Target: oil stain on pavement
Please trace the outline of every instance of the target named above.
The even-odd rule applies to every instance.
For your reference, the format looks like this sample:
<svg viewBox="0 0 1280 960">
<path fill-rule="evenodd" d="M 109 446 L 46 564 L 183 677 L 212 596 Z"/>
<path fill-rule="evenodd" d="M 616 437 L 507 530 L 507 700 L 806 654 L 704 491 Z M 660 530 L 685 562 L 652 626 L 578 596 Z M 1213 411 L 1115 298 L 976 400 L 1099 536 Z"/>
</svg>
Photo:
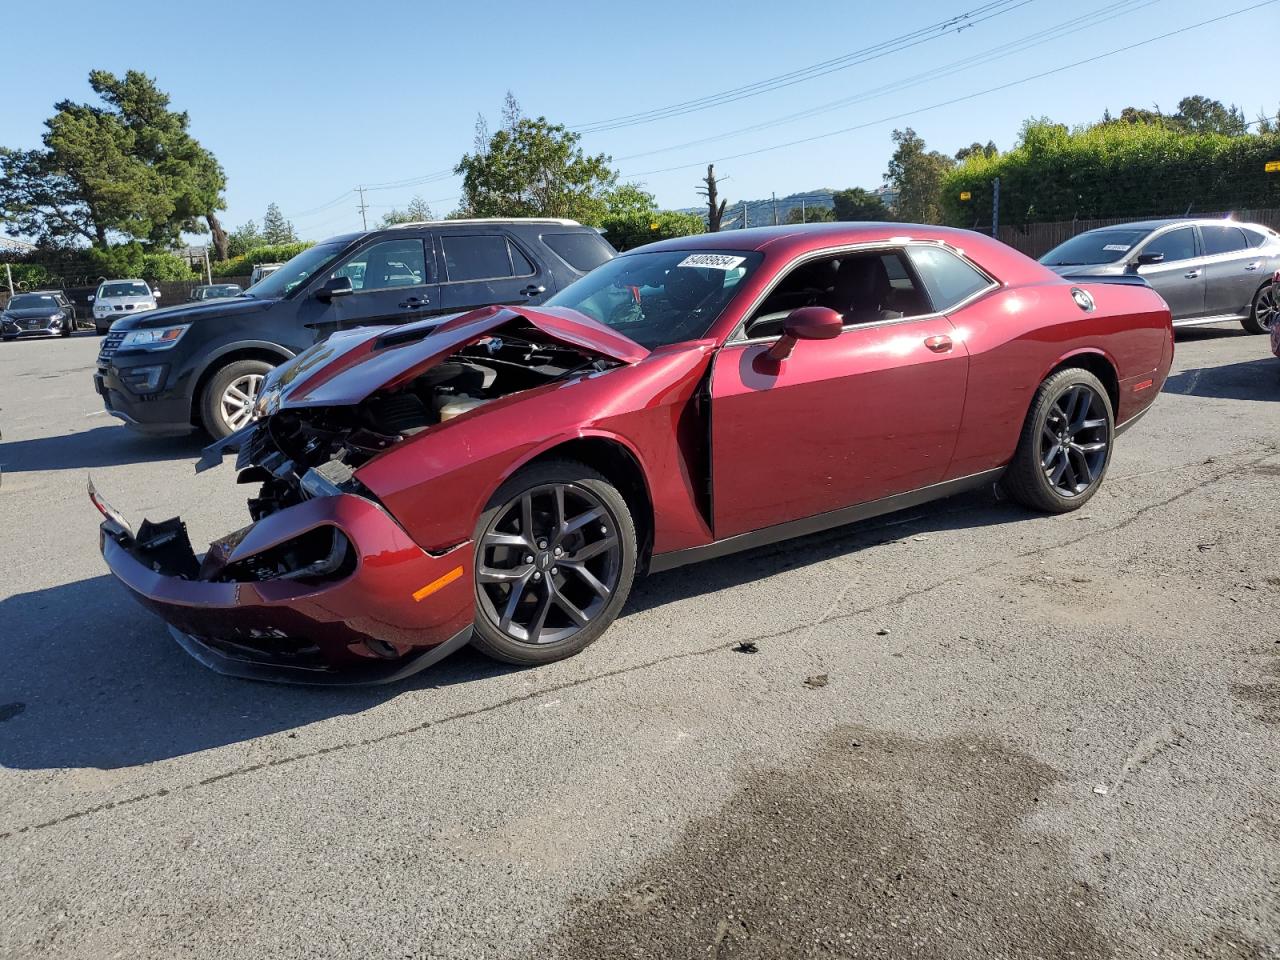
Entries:
<svg viewBox="0 0 1280 960">
<path fill-rule="evenodd" d="M 593 958 L 749 958 L 980 957 L 1096 958 L 1113 956 L 1113 945 L 1097 930 L 1097 892 L 1071 875 L 1069 858 L 1059 842 L 1030 828 L 1027 822 L 1058 775 L 1050 768 L 992 739 L 916 741 L 856 727 L 841 727 L 792 767 L 755 772 L 716 815 L 691 823 L 671 849 L 645 866 L 625 888 L 603 899 L 578 903 L 544 952 L 570 960 Z"/>
</svg>

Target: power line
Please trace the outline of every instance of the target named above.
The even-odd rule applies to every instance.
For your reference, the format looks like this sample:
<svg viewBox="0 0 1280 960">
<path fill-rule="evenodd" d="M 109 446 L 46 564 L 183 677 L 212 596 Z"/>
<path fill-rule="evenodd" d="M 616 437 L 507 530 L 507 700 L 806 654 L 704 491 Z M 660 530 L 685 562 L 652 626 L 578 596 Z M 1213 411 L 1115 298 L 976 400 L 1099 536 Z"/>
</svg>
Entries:
<svg viewBox="0 0 1280 960">
<path fill-rule="evenodd" d="M 903 50 L 953 32 L 958 32 L 1026 5 L 1034 0 L 995 0 L 958 15 L 902 35 L 847 54 L 749 84 L 702 97 L 635 113 L 570 126 L 579 133 L 594 133 L 671 118 L 752 97 L 816 78 Z"/>
<path fill-rule="evenodd" d="M 617 158 L 624 161 L 715 142 L 744 134 L 763 130 L 826 113 L 855 103 L 868 101 L 977 66 L 986 64 L 1086 29 L 1092 29 L 1112 19 L 1133 13 L 1161 0 L 1123 0 L 1118 4 L 1107 5 L 1082 16 L 1073 17 L 1054 26 L 937 68 L 850 96 L 800 111 L 715 135 Z"/>
<path fill-rule="evenodd" d="M 1144 46 L 1274 4 L 1277 0 L 1262 1 L 1229 13 L 1206 19 L 1147 39 L 1122 46 L 1109 51 L 969 94 L 873 120 L 790 141 L 716 158 L 712 162 L 719 163 L 813 142 L 950 106 L 1056 74 Z M 702 160 L 697 162 L 677 165 L 659 169 L 621 175 L 629 179 L 703 166 L 708 161 Z"/>
</svg>

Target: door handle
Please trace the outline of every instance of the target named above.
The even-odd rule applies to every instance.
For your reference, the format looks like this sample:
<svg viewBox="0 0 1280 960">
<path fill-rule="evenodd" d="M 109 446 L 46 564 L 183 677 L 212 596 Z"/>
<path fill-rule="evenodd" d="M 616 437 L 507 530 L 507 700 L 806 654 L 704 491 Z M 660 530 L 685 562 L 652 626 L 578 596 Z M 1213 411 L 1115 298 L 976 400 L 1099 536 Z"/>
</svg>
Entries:
<svg viewBox="0 0 1280 960">
<path fill-rule="evenodd" d="M 411 296 L 397 305 L 402 309 L 419 309 L 427 306 L 430 302 L 428 297 Z"/>
<path fill-rule="evenodd" d="M 1253 271 L 1257 270 L 1260 265 L 1261 261 L 1255 261 L 1245 266 L 1245 271 Z"/>
<path fill-rule="evenodd" d="M 529 284 L 519 292 L 528 297 L 532 297 L 544 293 L 546 289 L 544 285 Z"/>
<path fill-rule="evenodd" d="M 928 337 L 924 341 L 924 345 L 933 352 L 940 353 L 949 352 L 953 347 L 953 341 L 948 335 L 936 335 Z"/>
<path fill-rule="evenodd" d="M 1195 269 L 1184 274 L 1184 277 L 1188 279 L 1194 279 L 1199 277 L 1201 272 L 1199 269 Z"/>
</svg>

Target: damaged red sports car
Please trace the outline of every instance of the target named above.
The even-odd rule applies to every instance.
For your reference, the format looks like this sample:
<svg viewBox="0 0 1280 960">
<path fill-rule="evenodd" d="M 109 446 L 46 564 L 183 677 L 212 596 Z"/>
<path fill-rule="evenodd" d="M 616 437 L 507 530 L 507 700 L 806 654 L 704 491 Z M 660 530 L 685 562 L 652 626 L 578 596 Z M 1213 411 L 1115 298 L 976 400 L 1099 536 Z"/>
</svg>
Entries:
<svg viewBox="0 0 1280 960">
<path fill-rule="evenodd" d="M 445 319 L 339 333 L 272 372 L 250 425 L 208 450 L 204 467 L 237 450 L 239 481 L 257 489 L 247 506 L 252 523 L 195 555 L 181 520 L 142 524 L 136 533 L 100 497 L 102 554 L 113 573 L 202 663 L 236 675 L 320 683 L 390 680 L 421 668 L 468 642 L 503 660 L 532 665 L 570 656 L 598 638 L 623 607 L 636 575 L 840 525 L 998 481 L 1012 498 L 1037 510 L 1068 511 L 1088 501 L 1104 480 L 1116 437 L 1151 405 L 1169 370 L 1174 350 L 1169 308 L 1141 279 L 1073 283 L 996 241 L 971 232 L 908 225 L 841 223 L 708 234 L 652 244 L 608 262 L 537 307 L 488 308 Z"/>
</svg>

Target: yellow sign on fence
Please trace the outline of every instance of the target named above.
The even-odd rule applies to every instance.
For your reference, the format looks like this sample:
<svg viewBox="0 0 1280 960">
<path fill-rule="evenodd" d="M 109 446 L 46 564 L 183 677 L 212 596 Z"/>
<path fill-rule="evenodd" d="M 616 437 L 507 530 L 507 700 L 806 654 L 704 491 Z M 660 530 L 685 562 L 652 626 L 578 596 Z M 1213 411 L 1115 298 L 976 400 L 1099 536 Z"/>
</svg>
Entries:
<svg viewBox="0 0 1280 960">
<path fill-rule="evenodd" d="M 962 201 L 967 201 L 971 199 L 971 191 L 961 191 L 958 198 Z"/>
<path fill-rule="evenodd" d="M 1266 162 L 1265 167 L 1265 171 L 1268 173 L 1280 173 L 1280 160 Z"/>
</svg>

